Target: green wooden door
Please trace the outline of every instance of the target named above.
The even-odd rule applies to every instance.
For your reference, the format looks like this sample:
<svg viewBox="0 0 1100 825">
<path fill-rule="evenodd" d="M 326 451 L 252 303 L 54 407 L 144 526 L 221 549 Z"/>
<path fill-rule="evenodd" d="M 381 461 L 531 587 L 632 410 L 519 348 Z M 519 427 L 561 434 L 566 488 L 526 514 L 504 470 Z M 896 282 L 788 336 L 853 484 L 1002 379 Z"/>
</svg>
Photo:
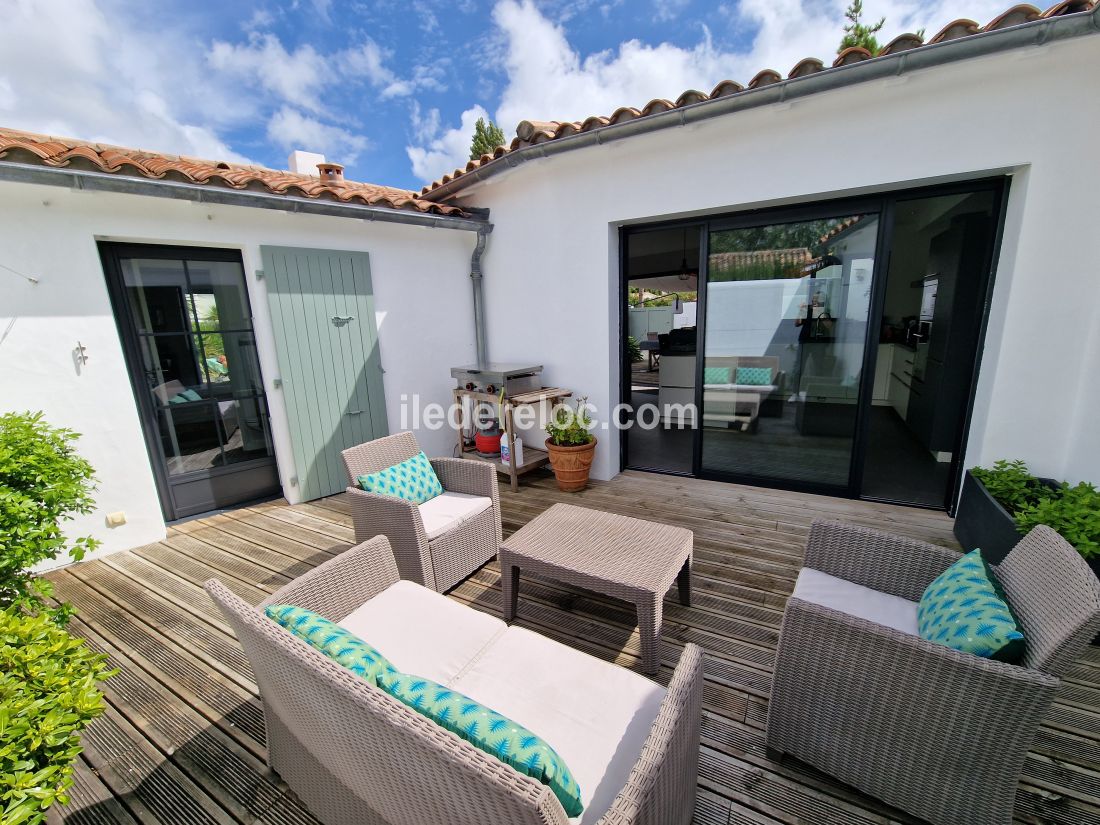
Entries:
<svg viewBox="0 0 1100 825">
<path fill-rule="evenodd" d="M 304 501 L 340 492 L 348 485 L 340 454 L 344 449 L 388 434 L 368 253 L 264 246 L 261 251 L 276 341 L 281 383 L 288 415 L 298 483 Z"/>
</svg>

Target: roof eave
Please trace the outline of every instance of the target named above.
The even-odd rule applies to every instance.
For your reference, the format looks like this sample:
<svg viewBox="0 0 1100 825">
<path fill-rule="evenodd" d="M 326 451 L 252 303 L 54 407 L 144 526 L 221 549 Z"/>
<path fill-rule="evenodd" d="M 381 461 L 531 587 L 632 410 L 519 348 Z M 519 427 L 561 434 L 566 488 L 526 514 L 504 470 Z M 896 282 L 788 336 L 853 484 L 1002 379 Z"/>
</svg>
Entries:
<svg viewBox="0 0 1100 825">
<path fill-rule="evenodd" d="M 189 201 L 199 203 L 269 209 L 286 212 L 353 218 L 363 220 L 470 231 L 483 231 L 487 224 L 488 210 L 466 210 L 476 214 L 467 218 L 392 208 L 268 193 L 250 190 L 237 190 L 205 185 L 67 168 L 59 168 L 0 160 L 0 181 L 59 186 L 73 189 L 149 196 Z"/>
<path fill-rule="evenodd" d="M 533 159 L 542 158 L 592 145 L 621 140 L 636 135 L 707 120 L 733 112 L 789 101 L 837 88 L 897 76 L 913 71 L 1029 46 L 1037 46 L 1060 40 L 1100 33 L 1100 9 L 1099 5 L 1087 12 L 1052 17 L 936 43 L 847 65 L 825 68 L 820 71 L 642 117 L 560 137 L 516 149 L 421 194 L 422 199 L 442 203 L 459 192 Z"/>
</svg>

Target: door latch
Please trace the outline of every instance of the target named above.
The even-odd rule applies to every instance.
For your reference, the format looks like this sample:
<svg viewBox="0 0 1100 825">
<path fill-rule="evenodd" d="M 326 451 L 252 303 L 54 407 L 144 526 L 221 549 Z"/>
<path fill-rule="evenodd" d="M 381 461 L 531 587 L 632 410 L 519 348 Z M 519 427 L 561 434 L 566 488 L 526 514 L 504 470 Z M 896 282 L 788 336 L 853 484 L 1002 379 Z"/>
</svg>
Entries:
<svg viewBox="0 0 1100 825">
<path fill-rule="evenodd" d="M 355 320 L 354 316 L 332 316 L 332 323 L 337 326 L 342 326 L 354 320 Z"/>
</svg>

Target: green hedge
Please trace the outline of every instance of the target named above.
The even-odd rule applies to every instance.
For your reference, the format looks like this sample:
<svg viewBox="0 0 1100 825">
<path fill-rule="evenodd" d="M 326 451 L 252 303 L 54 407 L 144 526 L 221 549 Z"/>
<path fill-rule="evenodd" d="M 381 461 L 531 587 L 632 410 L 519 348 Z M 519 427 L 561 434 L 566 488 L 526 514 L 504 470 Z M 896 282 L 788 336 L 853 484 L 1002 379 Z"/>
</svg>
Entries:
<svg viewBox="0 0 1100 825">
<path fill-rule="evenodd" d="M 66 789 L 72 785 L 73 762 L 81 750 L 79 736 L 84 727 L 104 710 L 104 699 L 96 684 L 110 675 L 103 656 L 90 651 L 83 640 L 72 637 L 47 614 L 31 616 L 13 607 L 0 613 L 0 821 L 7 825 L 43 822 L 46 809 L 55 802 L 67 803 Z"/>
<path fill-rule="evenodd" d="M 87 514 L 93 511 L 94 478 L 92 466 L 75 451 L 78 435 L 71 430 L 53 427 L 43 421 L 41 413 L 0 414 L 0 609 L 19 604 L 32 612 L 46 610 L 51 591 L 49 582 L 32 575 L 33 566 L 66 554 L 76 561 L 99 544 L 91 537 L 66 538 L 61 524 L 77 514 Z M 56 615 L 62 620 L 66 611 L 63 607 Z"/>
</svg>

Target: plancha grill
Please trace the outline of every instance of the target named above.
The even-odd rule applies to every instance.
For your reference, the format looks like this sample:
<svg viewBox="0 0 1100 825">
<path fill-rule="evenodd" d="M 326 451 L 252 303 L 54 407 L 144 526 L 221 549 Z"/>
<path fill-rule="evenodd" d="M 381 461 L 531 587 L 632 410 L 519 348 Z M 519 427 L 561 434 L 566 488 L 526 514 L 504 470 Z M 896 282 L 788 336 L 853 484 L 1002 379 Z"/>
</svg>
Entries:
<svg viewBox="0 0 1100 825">
<path fill-rule="evenodd" d="M 489 363 L 482 365 L 472 365 L 451 368 L 451 375 L 457 380 L 457 388 L 497 395 L 503 389 L 506 397 L 512 396 L 541 389 L 541 374 L 543 367 L 539 365 L 522 365 Z"/>
</svg>

